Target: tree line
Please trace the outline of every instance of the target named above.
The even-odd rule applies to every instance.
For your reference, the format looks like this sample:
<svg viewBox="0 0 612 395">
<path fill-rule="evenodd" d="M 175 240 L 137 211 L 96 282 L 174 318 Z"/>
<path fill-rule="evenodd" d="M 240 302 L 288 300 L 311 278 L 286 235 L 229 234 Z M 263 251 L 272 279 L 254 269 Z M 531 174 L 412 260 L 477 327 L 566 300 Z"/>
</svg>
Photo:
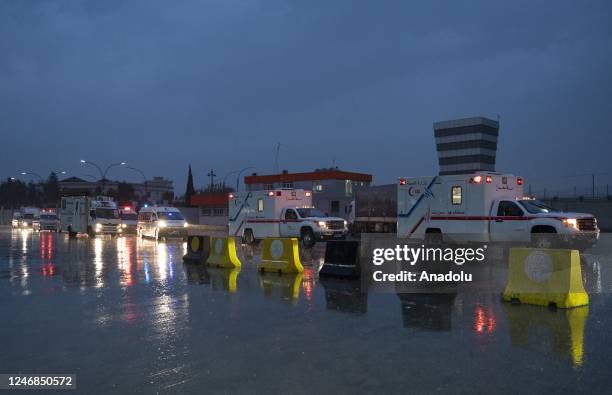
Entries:
<svg viewBox="0 0 612 395">
<path fill-rule="evenodd" d="M 16 209 L 24 206 L 45 207 L 49 208 L 58 206 L 61 195 L 61 191 L 58 178 L 56 174 L 52 172 L 46 180 L 37 182 L 26 182 L 16 179 L 8 178 L 0 183 L 0 207 Z M 96 187 L 95 195 L 106 195 L 111 197 L 118 202 L 124 202 L 133 201 L 142 202 L 146 201 L 146 197 L 136 194 L 132 185 L 127 182 L 119 182 L 116 189 L 114 188 L 107 189 L 104 194 L 101 186 Z M 166 193 L 163 198 L 172 201 L 174 197 L 172 193 Z"/>
</svg>

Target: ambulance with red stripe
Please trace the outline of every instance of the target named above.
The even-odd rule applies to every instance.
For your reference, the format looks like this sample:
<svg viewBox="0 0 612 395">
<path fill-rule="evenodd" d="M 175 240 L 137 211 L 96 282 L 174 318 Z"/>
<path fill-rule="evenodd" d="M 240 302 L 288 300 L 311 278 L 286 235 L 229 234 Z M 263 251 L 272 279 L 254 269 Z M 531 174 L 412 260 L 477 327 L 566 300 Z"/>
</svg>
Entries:
<svg viewBox="0 0 612 395">
<path fill-rule="evenodd" d="M 313 246 L 317 240 L 332 239 L 344 239 L 348 233 L 347 223 L 344 219 L 328 216 L 312 206 L 312 192 L 301 189 L 283 189 L 252 191 L 229 195 L 229 236 L 240 236 L 247 244 L 255 244 L 257 240 L 269 237 L 293 237 L 300 238 L 305 246 Z"/>
<path fill-rule="evenodd" d="M 491 172 L 478 172 L 470 175 L 446 175 L 430 177 L 404 178 L 399 180 L 398 193 L 398 237 L 423 239 L 434 242 L 495 242 L 527 244 L 544 248 L 559 244 L 579 249 L 585 249 L 595 244 L 600 236 L 596 218 L 590 214 L 563 212 L 556 211 L 543 203 L 524 196 L 523 189 L 523 179 L 514 175 Z"/>
</svg>

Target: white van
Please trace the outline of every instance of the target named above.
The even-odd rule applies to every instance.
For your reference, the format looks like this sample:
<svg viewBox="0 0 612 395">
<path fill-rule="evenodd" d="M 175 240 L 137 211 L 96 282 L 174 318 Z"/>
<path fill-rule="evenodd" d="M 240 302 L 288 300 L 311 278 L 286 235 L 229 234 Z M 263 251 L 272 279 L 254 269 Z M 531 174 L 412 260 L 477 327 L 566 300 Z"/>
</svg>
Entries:
<svg viewBox="0 0 612 395">
<path fill-rule="evenodd" d="M 155 239 L 170 237 L 186 238 L 188 224 L 178 208 L 165 206 L 154 206 L 150 207 L 143 207 L 138 214 L 138 235 L 141 237 L 149 237 Z"/>
</svg>

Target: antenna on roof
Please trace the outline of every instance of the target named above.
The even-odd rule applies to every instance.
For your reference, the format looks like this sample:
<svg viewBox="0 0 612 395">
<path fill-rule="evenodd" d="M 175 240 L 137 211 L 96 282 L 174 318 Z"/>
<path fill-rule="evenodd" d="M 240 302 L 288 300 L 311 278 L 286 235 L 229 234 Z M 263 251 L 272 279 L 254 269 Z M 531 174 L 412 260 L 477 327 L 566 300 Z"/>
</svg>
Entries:
<svg viewBox="0 0 612 395">
<path fill-rule="evenodd" d="M 279 153 L 281 144 L 277 142 L 275 155 L 274 170 L 274 174 L 277 174 L 279 170 Z"/>
</svg>

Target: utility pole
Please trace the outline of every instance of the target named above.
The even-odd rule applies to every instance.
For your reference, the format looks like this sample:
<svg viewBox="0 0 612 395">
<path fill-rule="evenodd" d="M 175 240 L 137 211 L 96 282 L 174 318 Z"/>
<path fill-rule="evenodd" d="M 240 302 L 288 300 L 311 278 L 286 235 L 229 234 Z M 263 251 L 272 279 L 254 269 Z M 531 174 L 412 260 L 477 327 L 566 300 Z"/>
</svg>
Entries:
<svg viewBox="0 0 612 395">
<path fill-rule="evenodd" d="M 210 191 L 213 191 L 214 185 L 214 177 L 216 177 L 216 174 L 215 174 L 213 169 L 212 168 L 208 174 L 207 174 L 210 178 Z"/>
<path fill-rule="evenodd" d="M 592 198 L 595 199 L 595 174 L 592 174 Z"/>
<path fill-rule="evenodd" d="M 278 143 L 276 147 L 275 158 L 274 168 L 274 172 L 275 174 L 279 172 L 279 159 L 280 143 Z"/>
</svg>

